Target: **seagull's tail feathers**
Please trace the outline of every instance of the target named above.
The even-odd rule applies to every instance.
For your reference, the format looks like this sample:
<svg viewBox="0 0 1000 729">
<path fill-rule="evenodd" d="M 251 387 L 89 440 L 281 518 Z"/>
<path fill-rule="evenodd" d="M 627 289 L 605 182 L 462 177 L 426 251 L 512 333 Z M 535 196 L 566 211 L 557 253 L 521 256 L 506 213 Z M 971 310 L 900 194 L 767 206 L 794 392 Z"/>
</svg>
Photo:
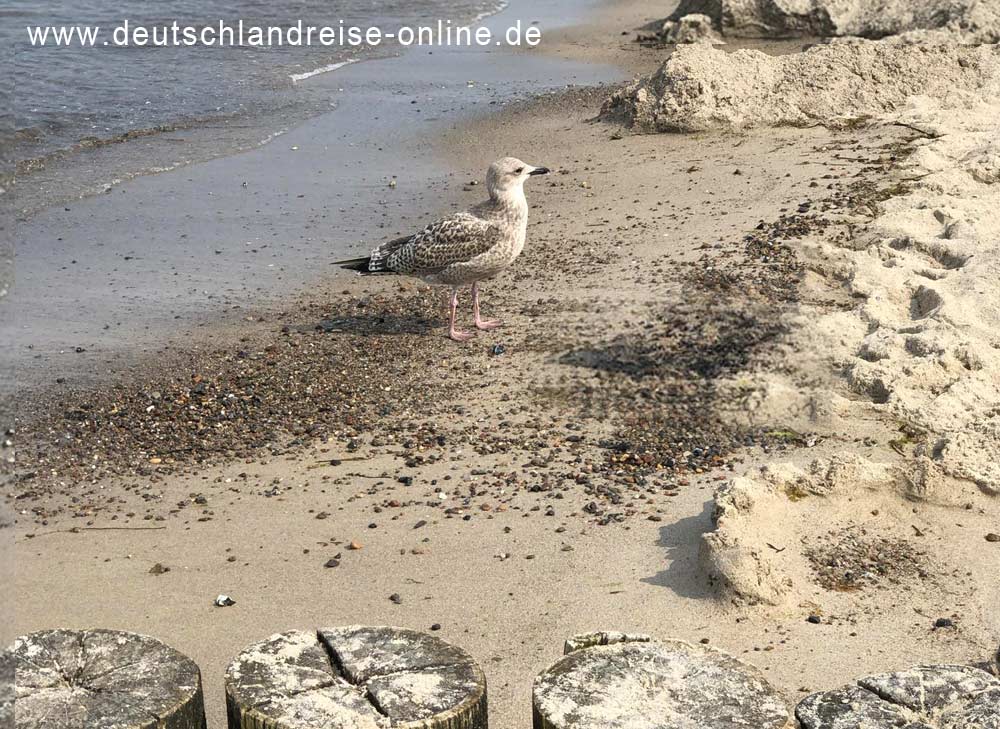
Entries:
<svg viewBox="0 0 1000 729">
<path fill-rule="evenodd" d="M 358 272 L 363 275 L 374 273 L 371 269 L 371 256 L 367 257 L 343 260 L 334 262 L 334 264 L 346 270 L 350 270 Z"/>
<path fill-rule="evenodd" d="M 357 271 L 363 275 L 384 274 L 393 274 L 398 272 L 388 267 L 388 258 L 392 254 L 411 241 L 413 237 L 409 236 L 396 239 L 382 244 L 375 248 L 368 257 L 350 259 L 334 262 L 343 269 Z"/>
</svg>

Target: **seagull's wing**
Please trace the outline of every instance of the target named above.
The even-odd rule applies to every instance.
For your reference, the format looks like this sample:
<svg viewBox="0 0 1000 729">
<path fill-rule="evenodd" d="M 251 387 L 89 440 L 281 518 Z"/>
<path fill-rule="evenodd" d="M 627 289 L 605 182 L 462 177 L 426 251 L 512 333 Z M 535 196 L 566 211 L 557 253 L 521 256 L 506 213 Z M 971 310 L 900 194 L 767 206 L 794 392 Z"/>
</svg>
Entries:
<svg viewBox="0 0 1000 729">
<path fill-rule="evenodd" d="M 395 240 L 382 245 L 372 252 L 370 271 L 384 270 L 402 274 L 417 274 L 435 272 L 453 264 L 468 261 L 489 250 L 501 240 L 502 232 L 497 225 L 468 213 L 459 213 L 433 223 L 414 236 Z"/>
</svg>

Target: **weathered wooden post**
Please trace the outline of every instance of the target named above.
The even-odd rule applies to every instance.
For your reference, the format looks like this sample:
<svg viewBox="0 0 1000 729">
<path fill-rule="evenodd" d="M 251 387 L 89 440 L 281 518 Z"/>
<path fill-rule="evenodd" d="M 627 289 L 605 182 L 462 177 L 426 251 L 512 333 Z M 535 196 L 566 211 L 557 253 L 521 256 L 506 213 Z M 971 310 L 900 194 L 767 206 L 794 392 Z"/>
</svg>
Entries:
<svg viewBox="0 0 1000 729">
<path fill-rule="evenodd" d="M 919 667 L 905 671 L 868 676 L 849 686 L 808 696 L 796 707 L 796 715 L 804 729 L 840 729 L 844 727 L 945 727 L 949 729 L 1000 729 L 1000 680 L 985 671 L 970 666 L 939 665 Z"/>
<path fill-rule="evenodd" d="M 205 729 L 206 723 L 200 672 L 196 664 L 184 655 L 151 637 L 112 630 L 50 630 L 17 637 L 12 650 L 15 672 L 15 729 L 95 729 L 106 727 L 121 729 Z"/>
<path fill-rule="evenodd" d="M 487 696 L 485 676 L 473 659 L 464 651 L 440 639 L 415 631 L 391 627 L 353 627 L 280 633 L 248 646 L 230 665 L 225 676 L 229 729 L 238 729 L 374 729 L 378 727 L 406 727 L 410 729 L 487 729 Z"/>
<path fill-rule="evenodd" d="M 13 655 L 10 649 L 0 649 L 0 729 L 14 729 L 14 683 L 15 675 Z"/>
<path fill-rule="evenodd" d="M 677 641 L 654 641 L 645 636 L 634 636 L 618 633 L 595 633 L 571 638 L 566 645 L 566 655 L 536 678 L 533 694 L 534 729 L 665 729 L 783 729 L 794 726 L 784 701 L 757 670 L 718 650 Z"/>
</svg>

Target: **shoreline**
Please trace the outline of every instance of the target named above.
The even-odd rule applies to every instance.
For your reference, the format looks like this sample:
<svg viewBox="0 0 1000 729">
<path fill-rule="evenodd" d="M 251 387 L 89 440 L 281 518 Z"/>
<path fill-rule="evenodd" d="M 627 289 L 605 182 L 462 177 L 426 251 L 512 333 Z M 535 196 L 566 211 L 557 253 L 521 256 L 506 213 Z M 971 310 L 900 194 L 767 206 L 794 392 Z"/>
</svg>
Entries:
<svg viewBox="0 0 1000 729">
<path fill-rule="evenodd" d="M 253 118 L 244 111 L 203 118 L 180 119 L 172 122 L 129 130 L 107 138 L 85 137 L 69 146 L 18 162 L 17 177 L 21 180 L 18 199 L 15 203 L 20 216 L 33 216 L 48 207 L 70 203 L 106 193 L 129 180 L 169 172 L 178 168 L 253 151 L 319 116 L 329 113 L 328 96 L 309 99 L 305 93 L 300 99 L 290 100 L 258 118 Z M 367 46 L 358 50 L 365 56 L 346 58 L 287 75 L 293 86 L 303 89 L 302 82 L 334 72 L 357 63 L 409 58 L 417 64 L 428 49 L 420 46 L 383 48 Z M 467 25 L 494 26 L 496 17 L 519 8 L 518 1 L 501 0 L 493 10 L 478 13 Z M 199 156 L 179 159 L 171 148 L 171 140 L 190 147 L 198 146 Z M 580 20 L 593 10 L 590 6 L 594 0 L 567 0 Z M 126 168 L 126 159 L 148 157 L 158 161 L 139 168 Z M 238 132 L 244 138 L 229 140 L 223 132 L 228 126 L 238 130 L 250 127 L 254 133 Z M 80 179 L 85 173 L 91 178 L 96 170 L 103 178 L 85 183 Z M 101 159 L 102 150 L 112 155 L 110 160 Z M 517 48 L 504 47 L 508 54 L 518 53 Z M 113 152 L 129 152 L 116 160 Z M 65 187 L 62 191 L 52 192 L 60 183 Z M 287 109 L 293 107 L 298 110 L 286 116 Z M 174 141 L 170 135 L 187 135 Z M 562 25 L 556 24 L 555 32 L 562 31 Z M 139 147 L 136 142 L 145 142 L 146 148 Z M 552 15 L 546 15 L 546 23 L 552 20 Z M 126 149 L 126 145 L 135 145 L 135 149 Z M 217 140 L 210 144 L 213 134 Z M 463 49 L 475 52 L 475 48 Z"/>
<path fill-rule="evenodd" d="M 363 241 L 371 242 L 429 218 L 459 201 L 452 170 L 427 153 L 426 140 L 454 120 L 485 113 L 520 94 L 525 82 L 510 84 L 495 66 L 491 52 L 462 49 L 421 55 L 421 60 L 410 64 L 402 57 L 374 59 L 311 79 L 308 85 L 338 101 L 337 109 L 300 125 L 259 148 L 154 175 L 141 176 L 102 195 L 51 208 L 19 222 L 19 239 L 37 242 L 19 252 L 16 287 L 2 331 L 8 343 L 6 369 L 13 369 L 22 386 L 50 385 L 54 379 L 99 382 L 110 370 L 130 367 L 129 351 L 155 351 L 159 340 L 181 329 L 198 327 L 217 312 L 274 302 L 312 284 L 316 272 Z M 550 89 L 582 76 L 596 80 L 614 73 L 611 69 L 563 62 L 537 55 L 502 52 L 512 70 L 529 78 L 528 88 Z M 486 22 L 503 24 L 519 11 L 516 3 Z M 309 153 L 313 165 L 304 168 L 295 158 Z M 104 280 L 104 288 L 90 289 L 87 280 Z M 564 7 L 559 5 L 538 16 L 544 20 Z M 143 236 L 136 236 L 136 214 L 142 220 Z"/>
<path fill-rule="evenodd" d="M 22 213 L 36 213 L 47 207 L 104 193 L 128 180 L 251 150 L 329 110 L 327 99 L 313 97 L 299 85 L 304 80 L 333 71 L 356 62 L 408 55 L 409 48 L 388 42 L 374 46 L 341 44 L 322 53 L 317 46 L 315 54 L 276 64 L 274 72 L 248 78 L 256 88 L 256 96 L 251 95 L 229 110 L 207 108 L 174 118 L 159 118 L 133 128 L 107 127 L 104 133 L 65 139 L 55 147 L 43 141 L 36 150 L 18 150 L 17 178 L 20 185 L 19 205 Z M 499 0 L 492 8 L 464 17 L 471 25 L 504 11 L 509 3 Z M 46 138 L 40 126 L 17 130 L 14 136 L 26 144 Z M 143 145 L 127 149 L 122 146 L 143 139 Z M 246 62 L 253 68 L 261 60 L 253 57 Z M 177 157 L 179 145 L 185 148 L 183 160 Z M 460 12 L 473 13 L 473 7 Z"/>
<path fill-rule="evenodd" d="M 622 135 L 617 124 L 594 120 L 608 89 L 573 88 L 451 125 L 426 144 L 448 169 L 471 170 L 502 148 L 556 171 L 529 186 L 529 243 L 515 267 L 485 287 L 484 307 L 508 325 L 459 347 L 442 337 L 442 294 L 414 281 L 331 276 L 275 309 L 233 312 L 233 324 L 206 330 L 195 349 L 155 352 L 131 381 L 89 397 L 56 399 L 53 419 L 25 432 L 37 473 L 16 486 L 17 631 L 98 625 L 152 634 L 193 657 L 203 670 L 211 729 L 225 726 L 221 686 L 224 667 L 247 643 L 282 630 L 313 625 L 383 623 L 423 630 L 440 623 L 442 637 L 468 649 L 488 675 L 492 723 L 505 726 L 529 720 L 531 681 L 573 633 L 605 628 L 708 643 L 758 666 L 792 706 L 809 691 L 835 688 L 860 675 L 926 663 L 981 663 L 996 653 L 1000 591 L 986 535 L 1000 520 L 997 500 L 966 489 L 955 503 L 908 498 L 882 487 L 838 499 L 786 489 L 777 523 L 758 524 L 764 557 L 811 549 L 808 574 L 796 574 L 795 598 L 777 606 L 739 603 L 706 580 L 705 544 L 715 529 L 719 487 L 788 463 L 810 473 L 816 462 L 850 467 L 849 456 L 897 468 L 908 463 L 897 422 L 878 408 L 850 410 L 845 418 L 815 418 L 816 406 L 858 404 L 835 365 L 810 352 L 809 324 L 857 307 L 830 261 L 814 254 L 819 243 L 844 233 L 812 212 L 826 207 L 867 212 L 904 173 L 897 155 L 914 133 L 899 127 L 791 128 L 670 135 Z M 630 2 L 567 32 L 553 53 L 577 54 L 590 34 L 601 58 L 616 54 L 608 17 L 646 18 L 652 3 Z M 846 589 L 829 575 L 829 560 L 857 561 L 875 577 Z M 482 194 L 463 174 L 435 191 L 465 206 Z M 656 53 L 627 49 L 627 66 L 641 69 Z M 232 608 L 211 607 L 219 592 L 237 599 Z M 786 389 L 766 391 L 773 378 Z"/>
</svg>

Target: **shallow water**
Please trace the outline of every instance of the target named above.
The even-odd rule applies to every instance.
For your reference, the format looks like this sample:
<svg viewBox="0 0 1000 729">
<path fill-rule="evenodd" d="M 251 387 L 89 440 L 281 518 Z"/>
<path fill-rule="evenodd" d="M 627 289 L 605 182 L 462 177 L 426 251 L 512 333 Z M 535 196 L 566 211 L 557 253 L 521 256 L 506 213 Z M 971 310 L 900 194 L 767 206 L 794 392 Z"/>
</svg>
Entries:
<svg viewBox="0 0 1000 729">
<path fill-rule="evenodd" d="M 350 59 L 359 59 L 392 47 L 237 47 L 115 47 L 111 30 L 127 19 L 131 24 L 163 29 L 176 20 L 181 27 L 212 25 L 220 23 L 288 27 L 301 20 L 304 25 L 378 27 L 385 30 L 443 19 L 462 24 L 499 8 L 502 0 L 213 0 L 178 0 L 168 3 L 151 3 L 146 0 L 78 0 L 71 5 L 51 0 L 9 0 L 0 12 L 0 20 L 14 37 L 13 77 L 17 79 L 14 109 L 14 153 L 19 161 L 32 160 L 72 148 L 82 141 L 105 141 L 140 131 L 210 123 L 222 118 L 301 114 L 320 102 L 291 78 Z M 27 27 L 94 25 L 102 30 L 95 47 L 84 47 L 78 42 L 68 47 L 30 45 Z"/>
<path fill-rule="evenodd" d="M 69 156 L 29 176 L 28 183 L 51 190 L 69 179 L 76 186 L 107 178 L 108 171 L 142 163 L 176 149 L 166 171 L 112 184 L 101 194 L 49 204 L 25 213 L 25 181 L 18 179 L 17 265 L 13 295 L 0 312 L 0 398 L 7 387 L 2 374 L 14 371 L 18 390 L 78 385 L 119 373 L 205 323 L 240 321 L 245 310 L 264 310 L 339 272 L 330 262 L 367 250 L 375 242 L 410 232 L 458 204 L 464 181 L 480 178 L 489 160 L 512 153 L 558 168 L 542 149 L 488 149 L 479 169 L 456 171 L 437 155 L 431 140 L 463 119 L 491 112 L 511 100 L 562 89 L 568 84 L 588 84 L 621 79 L 619 69 L 560 60 L 539 52 L 517 52 L 496 48 L 404 49 L 400 54 L 367 60 L 304 81 L 310 95 L 327 100 L 327 113 L 314 115 L 266 144 L 241 154 L 226 154 L 230 128 L 214 124 L 136 139 Z M 483 21 L 497 34 L 517 21 L 546 30 L 582 17 L 593 0 L 554 0 L 542 9 L 525 0 L 513 0 L 505 10 Z"/>
</svg>

